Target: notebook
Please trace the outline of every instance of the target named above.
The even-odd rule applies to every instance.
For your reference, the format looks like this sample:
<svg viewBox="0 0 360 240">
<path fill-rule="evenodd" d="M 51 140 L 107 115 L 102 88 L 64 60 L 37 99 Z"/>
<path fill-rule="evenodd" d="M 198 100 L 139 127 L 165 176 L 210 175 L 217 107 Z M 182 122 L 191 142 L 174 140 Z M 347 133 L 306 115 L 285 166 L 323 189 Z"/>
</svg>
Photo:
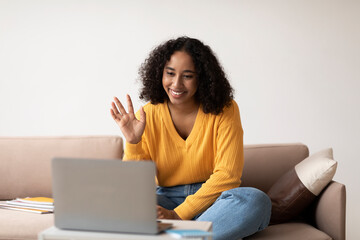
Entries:
<svg viewBox="0 0 360 240">
<path fill-rule="evenodd" d="M 120 160 L 64 158 L 54 158 L 52 161 L 52 184 L 54 203 L 54 218 L 55 226 L 61 229 L 95 231 L 116 232 L 150 234 L 155 234 L 171 227 L 171 224 L 160 223 L 156 220 L 157 216 L 156 205 L 155 164 L 151 161 L 130 161 L 124 162 Z"/>
</svg>

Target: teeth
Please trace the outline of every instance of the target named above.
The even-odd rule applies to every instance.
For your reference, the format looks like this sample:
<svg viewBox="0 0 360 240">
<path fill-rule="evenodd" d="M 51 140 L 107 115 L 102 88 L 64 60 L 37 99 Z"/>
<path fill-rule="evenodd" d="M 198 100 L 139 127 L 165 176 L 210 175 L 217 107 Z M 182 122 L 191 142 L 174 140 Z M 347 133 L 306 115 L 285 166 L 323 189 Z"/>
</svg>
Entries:
<svg viewBox="0 0 360 240">
<path fill-rule="evenodd" d="M 172 93 L 174 93 L 176 95 L 180 95 L 185 92 L 176 92 L 172 90 L 171 89 Z"/>
</svg>

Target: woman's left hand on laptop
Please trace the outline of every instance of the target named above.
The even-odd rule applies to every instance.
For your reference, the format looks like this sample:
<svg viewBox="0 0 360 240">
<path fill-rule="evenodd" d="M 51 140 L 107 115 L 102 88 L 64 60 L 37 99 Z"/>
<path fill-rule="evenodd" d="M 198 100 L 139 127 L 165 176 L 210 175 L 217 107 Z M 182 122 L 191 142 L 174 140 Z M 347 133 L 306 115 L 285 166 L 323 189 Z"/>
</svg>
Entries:
<svg viewBox="0 0 360 240">
<path fill-rule="evenodd" d="M 182 220 L 177 214 L 174 210 L 169 210 L 162 207 L 158 205 L 157 206 L 157 217 L 160 219 L 173 219 Z"/>
</svg>

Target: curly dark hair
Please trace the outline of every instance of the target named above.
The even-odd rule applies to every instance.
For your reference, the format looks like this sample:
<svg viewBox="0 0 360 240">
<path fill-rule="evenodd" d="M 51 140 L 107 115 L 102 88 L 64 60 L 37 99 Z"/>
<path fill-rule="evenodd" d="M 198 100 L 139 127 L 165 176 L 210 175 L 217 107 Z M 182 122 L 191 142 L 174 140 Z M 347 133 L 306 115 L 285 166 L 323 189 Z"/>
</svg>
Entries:
<svg viewBox="0 0 360 240">
<path fill-rule="evenodd" d="M 200 41 L 196 39 L 187 37 L 179 37 L 179 38 L 169 40 L 155 48 L 141 66 L 139 70 L 140 79 L 142 83 L 142 87 L 140 91 L 140 99 L 151 102 L 153 104 L 163 103 L 168 97 L 163 87 L 162 82 L 163 72 L 165 65 L 175 51 L 184 51 L 192 57 L 194 64 L 198 82 L 198 87 L 194 97 L 202 106 L 204 113 L 212 113 L 216 115 L 222 112 L 223 108 L 231 103 L 234 91 L 225 75 L 224 71 L 211 48 Z"/>
</svg>

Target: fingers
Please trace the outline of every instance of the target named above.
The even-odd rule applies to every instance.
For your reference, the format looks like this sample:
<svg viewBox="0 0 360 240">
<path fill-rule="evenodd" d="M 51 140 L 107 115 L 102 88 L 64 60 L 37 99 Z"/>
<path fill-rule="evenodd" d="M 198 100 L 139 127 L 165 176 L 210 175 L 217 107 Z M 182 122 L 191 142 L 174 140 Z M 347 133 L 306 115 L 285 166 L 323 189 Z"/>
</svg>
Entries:
<svg viewBox="0 0 360 240">
<path fill-rule="evenodd" d="M 113 119 L 116 120 L 117 120 L 116 114 L 115 114 L 113 109 L 110 109 L 110 113 Z"/>
<path fill-rule="evenodd" d="M 161 206 L 157 205 L 157 218 L 161 219 L 165 218 L 164 214 L 162 210 L 163 208 Z"/>
<path fill-rule="evenodd" d="M 174 210 L 169 210 L 158 205 L 157 206 L 157 218 L 162 219 L 175 219 L 182 220 L 177 214 Z"/>
<path fill-rule="evenodd" d="M 111 103 L 112 109 L 111 108 L 112 112 L 116 115 L 117 114 L 119 114 L 119 112 L 114 102 Z"/>
<path fill-rule="evenodd" d="M 123 120 L 127 121 L 128 118 L 132 119 L 135 115 L 134 113 L 134 109 L 132 101 L 130 96 L 127 94 L 126 96 L 127 100 L 129 115 L 126 111 L 122 104 L 117 97 L 114 97 L 114 102 L 111 103 L 112 107 L 110 111 L 111 114 L 114 120 L 119 121 L 123 119 Z M 140 123 L 141 121 L 144 125 L 146 121 L 146 115 L 144 110 L 142 106 L 140 109 Z"/>
<path fill-rule="evenodd" d="M 131 99 L 129 95 L 128 94 L 126 95 L 127 99 L 128 109 L 129 113 L 134 113 L 133 105 Z"/>
<path fill-rule="evenodd" d="M 121 115 L 125 115 L 126 114 L 126 110 L 125 109 L 117 97 L 114 97 L 114 102 L 115 100 L 116 105 L 120 111 Z"/>
</svg>

